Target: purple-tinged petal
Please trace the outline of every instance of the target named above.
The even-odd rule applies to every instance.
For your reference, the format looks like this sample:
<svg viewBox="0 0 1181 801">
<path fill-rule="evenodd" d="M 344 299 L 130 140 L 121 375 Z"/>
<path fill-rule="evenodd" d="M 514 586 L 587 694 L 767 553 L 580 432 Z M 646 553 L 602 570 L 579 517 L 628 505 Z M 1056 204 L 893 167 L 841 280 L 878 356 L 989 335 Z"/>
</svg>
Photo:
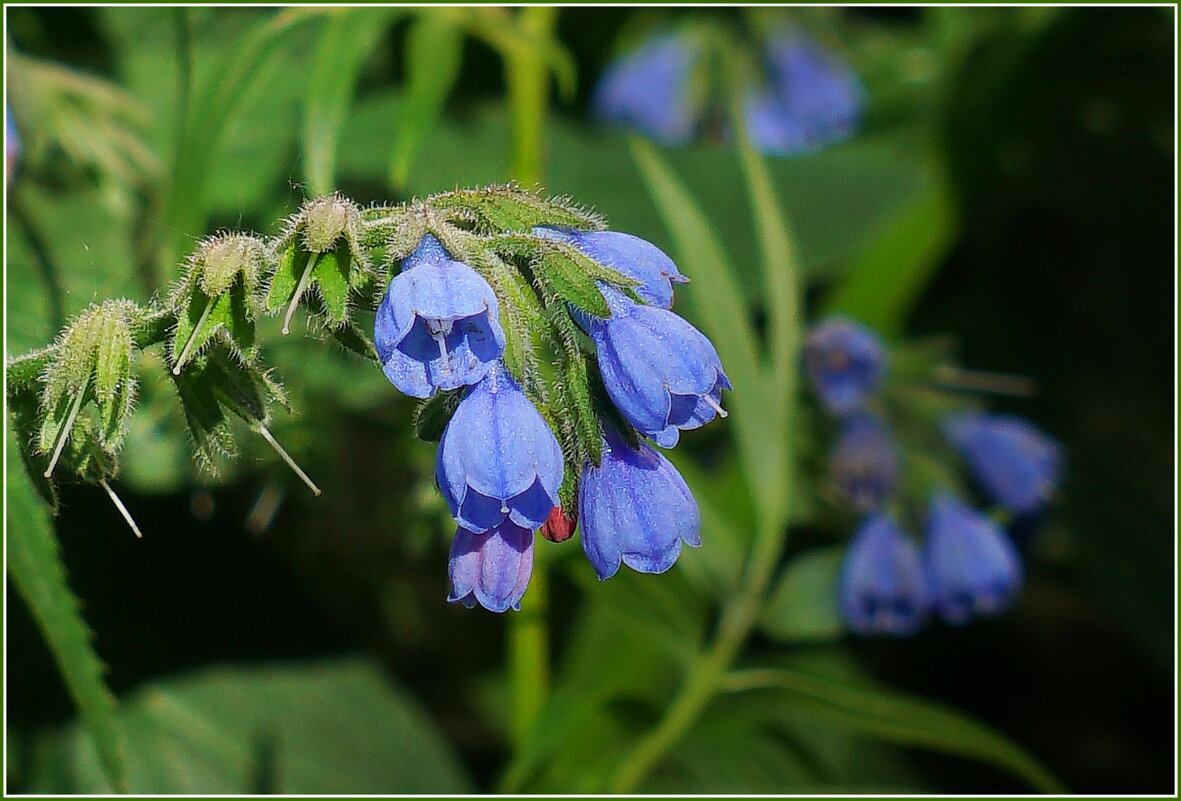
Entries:
<svg viewBox="0 0 1181 801">
<path fill-rule="evenodd" d="M 882 634 L 896 636 L 907 636 L 915 633 L 925 625 L 929 617 L 930 607 L 922 564 L 917 549 L 890 517 L 876 513 L 865 520 L 848 549 L 842 568 L 838 592 L 841 616 L 850 631 L 862 635 Z"/>
<path fill-rule="evenodd" d="M 521 600 L 527 588 L 533 564 L 533 533 L 506 521 L 498 527 L 481 534 L 458 528 L 452 543 L 449 571 L 452 587 L 448 601 L 462 603 L 470 608 L 476 603 L 493 612 L 503 612 L 509 609 L 519 609 Z"/>
<path fill-rule="evenodd" d="M 880 384 L 885 374 L 885 356 L 883 347 L 877 337 L 865 327 L 844 318 L 833 317 L 815 326 L 809 331 L 804 352 L 805 362 L 813 388 L 825 408 L 833 415 L 843 417 L 863 410 L 867 398 Z"/>
</svg>

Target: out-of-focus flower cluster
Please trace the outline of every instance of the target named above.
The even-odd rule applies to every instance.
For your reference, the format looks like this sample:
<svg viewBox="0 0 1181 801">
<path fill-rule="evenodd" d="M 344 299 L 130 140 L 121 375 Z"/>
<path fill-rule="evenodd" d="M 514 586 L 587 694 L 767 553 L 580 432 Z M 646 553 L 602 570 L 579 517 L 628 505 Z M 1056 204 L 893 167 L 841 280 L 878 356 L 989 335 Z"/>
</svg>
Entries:
<svg viewBox="0 0 1181 801">
<path fill-rule="evenodd" d="M 1009 606 L 1019 594 L 1023 579 L 1022 559 L 999 520 L 1005 516 L 1035 514 L 1049 501 L 1061 477 L 1061 446 L 1025 420 L 968 409 L 942 412 L 931 424 L 966 466 L 982 498 L 996 507 L 991 514 L 977 510 L 946 482 L 929 478 L 921 483 L 926 496 L 902 493 L 903 451 L 883 416 L 888 406 L 879 399 L 887 371 L 887 349 L 872 331 L 850 320 L 834 316 L 810 329 L 805 349 L 805 365 L 815 395 L 823 409 L 839 423 L 829 463 L 830 481 L 844 504 L 862 519 L 845 556 L 838 591 L 839 612 L 848 629 L 860 635 L 911 635 L 924 627 L 934 613 L 954 627 L 997 613 Z M 900 524 L 904 512 L 923 526 L 922 546 L 916 544 Z"/>
<path fill-rule="evenodd" d="M 435 479 L 457 525 L 450 557 L 451 601 L 499 612 L 518 608 L 527 588 L 533 563 L 535 532 L 552 541 L 564 541 L 580 526 L 584 550 L 600 579 L 614 575 L 622 563 L 640 572 L 662 573 L 676 562 L 683 543 L 698 547 L 699 512 L 690 490 L 669 461 L 645 439 L 671 449 L 683 431 L 700 427 L 723 412 L 721 392 L 731 387 L 713 346 L 697 329 L 671 311 L 674 284 L 686 281 L 669 257 L 650 242 L 619 232 L 542 225 L 516 236 L 517 247 L 535 254 L 530 265 L 535 274 L 546 269 L 545 251 L 586 259 L 598 276 L 590 285 L 587 305 L 554 297 L 549 305 L 552 314 L 568 316 L 574 373 L 585 376 L 607 396 L 591 412 L 588 448 L 559 440 L 563 412 L 547 403 L 541 385 L 514 374 L 506 360 L 506 346 L 521 325 L 505 308 L 514 302 L 433 234 L 424 234 L 390 282 L 377 313 L 374 341 L 385 375 L 404 394 L 425 399 L 448 396 L 455 409 L 441 434 Z"/>
<path fill-rule="evenodd" d="M 740 101 L 744 125 L 753 145 L 768 155 L 784 156 L 807 153 L 847 138 L 858 128 L 865 105 L 865 93 L 855 72 L 843 58 L 798 27 L 783 23 L 757 35 L 758 68 L 743 85 Z M 596 86 L 592 102 L 594 113 L 603 120 L 634 129 L 658 141 L 672 145 L 682 144 L 709 129 L 714 118 L 722 116 L 728 84 L 726 64 L 735 51 L 746 47 L 728 44 L 716 28 L 688 28 L 658 31 L 608 65 Z"/>
</svg>

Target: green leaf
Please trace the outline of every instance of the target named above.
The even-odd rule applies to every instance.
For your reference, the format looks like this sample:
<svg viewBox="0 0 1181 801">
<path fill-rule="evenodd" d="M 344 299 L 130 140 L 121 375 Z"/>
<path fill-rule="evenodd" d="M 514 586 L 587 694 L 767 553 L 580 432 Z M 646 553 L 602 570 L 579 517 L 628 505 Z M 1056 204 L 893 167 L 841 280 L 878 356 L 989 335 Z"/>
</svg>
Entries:
<svg viewBox="0 0 1181 801">
<path fill-rule="evenodd" d="M 957 222 L 953 197 L 941 176 L 934 175 L 855 257 L 844 277 L 830 290 L 821 303 L 822 314 L 844 313 L 888 336 L 899 334 L 908 315 L 934 277 L 942 258 L 955 238 Z"/>
<path fill-rule="evenodd" d="M 461 391 L 437 392 L 434 396 L 421 402 L 416 408 L 414 415 L 414 427 L 415 435 L 420 439 L 427 442 L 438 442 L 441 438 L 444 430 L 465 394 Z"/>
<path fill-rule="evenodd" d="M 115 703 L 103 679 L 104 668 L 92 646 L 90 632 L 80 613 L 79 603 L 69 588 L 57 541 L 51 526 L 47 509 L 38 499 L 21 462 L 12 458 L 6 465 L 7 529 L 7 566 L 15 588 L 27 604 L 51 651 L 68 690 L 79 710 L 87 737 L 91 739 L 98 754 L 98 763 L 109 787 L 122 792 L 127 790 L 121 736 L 115 717 Z M 11 423 L 6 428 L 7 446 L 12 453 L 18 447 Z"/>
<path fill-rule="evenodd" d="M 788 563 L 778 583 L 766 603 L 759 624 L 763 631 L 776 639 L 792 642 L 811 642 L 831 640 L 841 636 L 843 629 L 838 612 L 837 589 L 845 548 L 840 546 L 813 549 L 801 554 Z"/>
<path fill-rule="evenodd" d="M 379 358 L 373 343 L 367 335 L 354 323 L 350 322 L 332 329 L 333 337 L 346 349 L 370 361 L 377 362 Z"/>
<path fill-rule="evenodd" d="M 459 208 L 476 216 L 478 225 L 485 233 L 512 232 L 526 234 L 536 226 L 570 227 L 580 229 L 598 229 L 603 226 L 600 218 L 563 199 L 543 197 L 510 184 L 477 189 L 459 190 L 443 193 L 432 198 L 431 205 L 438 208 Z M 504 238 L 500 242 L 507 246 L 519 246 L 531 244 L 531 240 Z"/>
<path fill-rule="evenodd" d="M 421 146 L 435 125 L 459 74 L 463 47 L 463 33 L 454 20 L 430 8 L 420 15 L 407 34 L 405 67 L 408 78 L 404 105 L 394 133 L 394 144 L 390 172 L 392 184 L 399 189 L 404 188 L 412 165 Z"/>
<path fill-rule="evenodd" d="M 309 794 L 468 793 L 475 789 L 440 731 L 415 700 L 386 677 L 378 666 L 367 659 L 354 657 L 317 662 L 260 667 L 218 668 L 148 686 L 126 701 L 120 714 L 127 736 L 127 764 L 130 791 L 137 794 Z M 93 752 L 70 730 L 57 742 L 55 767 L 64 774 L 70 793 L 110 793 L 110 786 L 95 769 Z"/>
<path fill-rule="evenodd" d="M 1028 752 L 991 727 L 949 706 L 917 696 L 873 687 L 844 684 L 788 669 L 756 669 L 733 673 L 727 679 L 728 689 L 735 690 L 779 689 L 790 693 L 820 716 L 842 722 L 846 726 L 867 736 L 893 743 L 923 748 L 982 761 L 1021 777 L 1041 793 L 1065 794 L 1064 786 Z"/>
<path fill-rule="evenodd" d="M 610 310 L 596 284 L 595 276 L 584 266 L 586 262 L 594 263 L 584 256 L 580 258 L 573 256 L 574 248 L 560 247 L 543 247 L 540 255 L 534 266 L 535 272 L 546 282 L 557 297 L 592 315 L 602 318 L 611 316 Z"/>
<path fill-rule="evenodd" d="M 365 61 L 385 32 L 389 17 L 401 12 L 395 9 L 389 14 L 374 17 L 376 8 L 363 15 L 354 11 L 336 14 L 326 21 L 312 60 L 312 68 L 305 102 L 302 133 L 303 137 L 305 171 L 312 196 L 326 195 L 335 189 L 336 153 L 340 132 L 345 122 L 360 73 Z"/>
</svg>

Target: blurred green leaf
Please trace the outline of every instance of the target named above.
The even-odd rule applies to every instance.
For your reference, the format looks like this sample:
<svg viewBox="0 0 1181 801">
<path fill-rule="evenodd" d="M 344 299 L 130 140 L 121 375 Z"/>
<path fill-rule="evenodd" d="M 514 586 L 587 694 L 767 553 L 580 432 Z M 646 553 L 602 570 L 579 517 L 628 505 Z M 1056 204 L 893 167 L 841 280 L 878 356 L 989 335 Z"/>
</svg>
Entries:
<svg viewBox="0 0 1181 801">
<path fill-rule="evenodd" d="M 53 655 L 66 686 L 82 717 L 81 738 L 96 751 L 95 769 L 109 788 L 125 792 L 127 788 L 122 742 L 115 715 L 115 703 L 103 679 L 104 668 L 92 646 L 91 633 L 81 615 L 79 602 L 69 588 L 58 545 L 46 507 L 39 500 L 20 459 L 9 458 L 6 465 L 7 567 L 15 588 L 24 600 L 37 623 Z M 6 426 L 7 453 L 16 454 L 18 446 L 10 421 Z"/>
<path fill-rule="evenodd" d="M 412 165 L 422 144 L 435 126 L 459 74 L 463 48 L 462 30 L 453 18 L 430 11 L 419 15 L 406 37 L 406 72 L 408 77 L 404 105 L 394 132 L 394 147 L 390 171 L 391 181 L 395 187 L 404 188 Z"/>
<path fill-rule="evenodd" d="M 377 666 L 365 659 L 347 658 L 308 664 L 218 668 L 146 687 L 124 703 L 120 715 L 127 734 L 129 783 L 132 793 L 209 794 L 313 794 L 464 793 L 473 790 L 470 781 L 434 723 L 411 697 L 391 683 Z M 108 793 L 111 787 L 96 769 L 93 751 L 70 728 L 59 738 L 57 760 L 69 784 L 63 788 L 40 787 L 34 776 L 34 789 L 41 792 Z"/>
<path fill-rule="evenodd" d="M 404 13 L 396 9 L 365 9 L 362 13 L 355 9 L 331 16 L 326 21 L 314 54 L 304 110 L 303 127 L 303 146 L 305 169 L 311 196 L 327 195 L 335 189 L 336 153 L 340 132 L 345 122 L 362 67 L 391 22 L 390 17 Z"/>
<path fill-rule="evenodd" d="M 921 188 L 870 241 L 868 245 L 854 256 L 846 273 L 826 295 L 821 305 L 822 313 L 844 313 L 888 336 L 900 334 L 908 315 L 934 277 L 940 262 L 956 235 L 956 213 L 952 196 L 944 181 L 931 169 L 931 175 Z"/>
<path fill-rule="evenodd" d="M 842 545 L 813 549 L 797 556 L 789 562 L 765 606 L 760 621 L 761 629 L 774 638 L 786 641 L 823 641 L 838 638 L 843 631 L 837 608 L 837 587 L 845 549 Z"/>
<path fill-rule="evenodd" d="M 791 694 L 803 705 L 867 736 L 895 743 L 928 749 L 979 760 L 1023 778 L 1040 793 L 1059 794 L 1067 792 L 1061 783 L 1029 753 L 989 726 L 956 709 L 921 697 L 885 689 L 841 683 L 789 669 L 753 669 L 732 673 L 727 680 L 728 689 L 737 691 L 775 688 Z"/>
</svg>

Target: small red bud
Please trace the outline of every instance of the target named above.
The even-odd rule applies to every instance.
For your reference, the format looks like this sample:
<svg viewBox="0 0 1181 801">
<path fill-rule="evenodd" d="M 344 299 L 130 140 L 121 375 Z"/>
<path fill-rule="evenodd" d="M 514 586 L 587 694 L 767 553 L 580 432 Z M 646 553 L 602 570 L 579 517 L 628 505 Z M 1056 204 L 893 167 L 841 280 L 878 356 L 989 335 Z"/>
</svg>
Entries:
<svg viewBox="0 0 1181 801">
<path fill-rule="evenodd" d="M 576 513 L 568 514 L 559 506 L 555 506 L 540 530 L 541 535 L 546 539 L 552 542 L 562 542 L 570 538 L 573 534 L 578 521 Z"/>
</svg>

